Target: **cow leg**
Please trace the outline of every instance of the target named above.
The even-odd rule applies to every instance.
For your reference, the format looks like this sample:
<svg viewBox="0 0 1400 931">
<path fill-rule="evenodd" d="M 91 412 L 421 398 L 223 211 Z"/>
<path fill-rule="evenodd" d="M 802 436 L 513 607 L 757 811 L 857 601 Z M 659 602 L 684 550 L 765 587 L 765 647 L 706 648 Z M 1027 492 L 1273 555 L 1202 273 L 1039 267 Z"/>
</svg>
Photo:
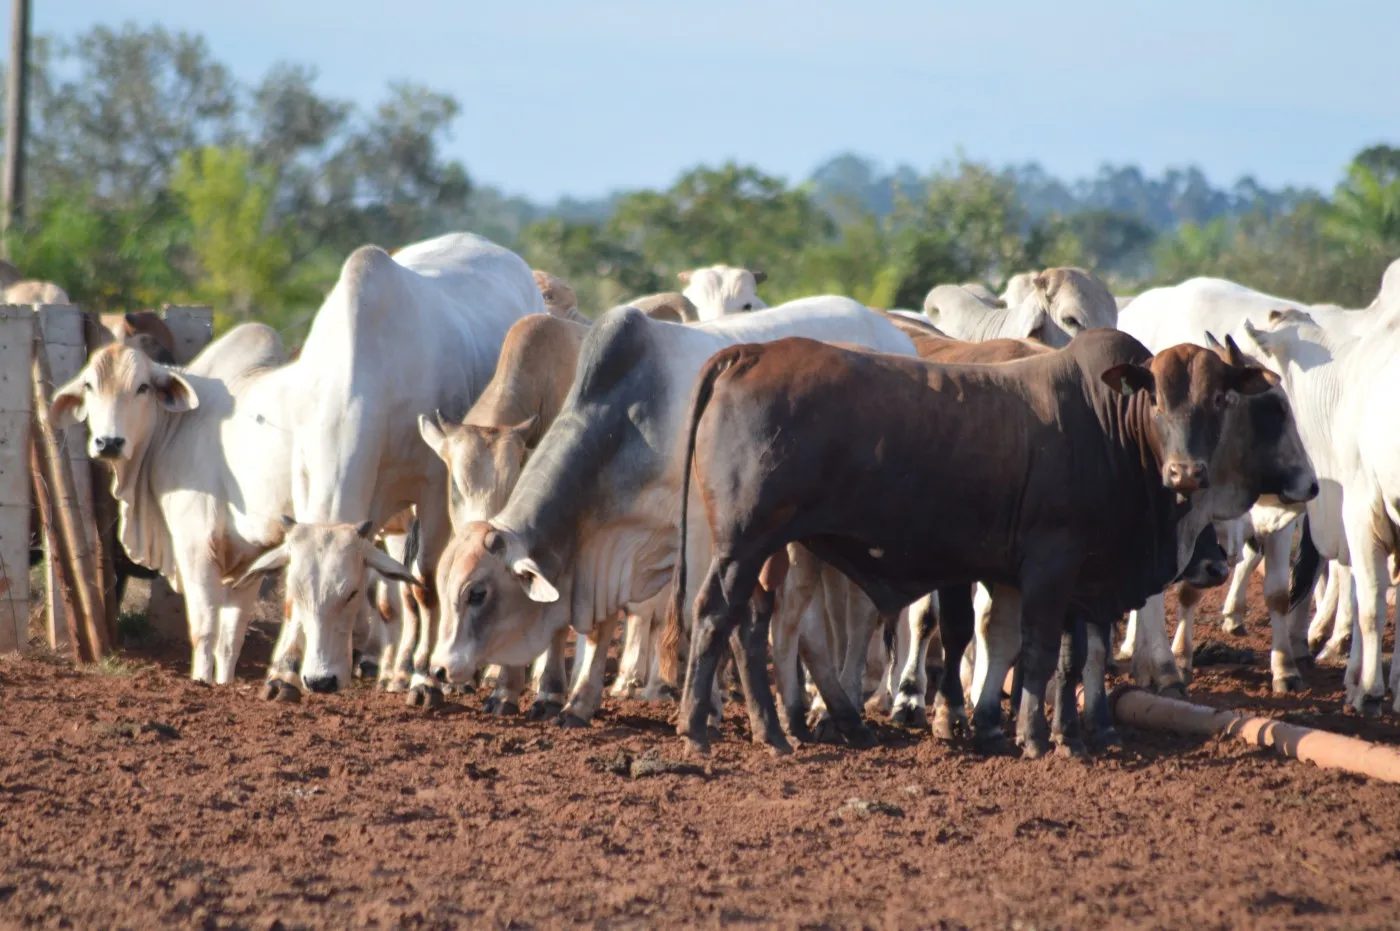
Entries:
<svg viewBox="0 0 1400 931">
<path fill-rule="evenodd" d="M 1131 670 L 1132 677 L 1137 684 L 1184 697 L 1186 685 L 1176 662 L 1172 645 L 1166 636 L 1165 597 L 1160 593 L 1148 598 L 1142 607 L 1136 611 L 1137 623 L 1135 630 L 1136 642 Z"/>
<path fill-rule="evenodd" d="M 1313 599 L 1315 603 L 1315 611 L 1308 632 L 1308 648 L 1311 653 L 1316 654 L 1322 649 L 1330 628 L 1335 622 L 1340 600 L 1339 583 L 1339 573 L 1334 562 L 1324 562 L 1314 586 Z"/>
<path fill-rule="evenodd" d="M 533 720 L 543 720 L 555 718 L 563 710 L 568 684 L 565 656 L 570 628 L 566 625 L 555 632 L 545 653 L 534 662 L 534 686 L 535 696 L 527 716 Z"/>
<path fill-rule="evenodd" d="M 303 644 L 299 625 L 293 621 L 288 610 L 288 616 L 284 617 L 271 656 L 263 695 L 263 699 L 290 702 L 300 701 L 299 674 L 300 656 Z"/>
<path fill-rule="evenodd" d="M 748 618 L 741 619 L 737 629 L 731 634 L 731 643 L 745 700 L 753 742 L 766 744 L 777 754 L 787 754 L 792 751 L 780 723 L 768 676 L 768 634 L 775 601 L 773 592 L 761 589 L 754 593 Z"/>
<path fill-rule="evenodd" d="M 219 609 L 219 627 L 214 651 L 215 683 L 228 684 L 234 680 L 237 661 L 242 649 L 257 597 L 257 586 L 250 585 L 243 589 L 236 590 L 224 587 L 221 592 L 224 602 Z"/>
<path fill-rule="evenodd" d="M 932 728 L 935 737 L 944 740 L 951 740 L 960 734 L 966 735 L 971 732 L 966 710 L 966 699 L 961 676 L 957 674 L 963 655 L 974 636 L 974 614 L 972 586 L 962 584 L 938 589 L 940 637 L 944 654 L 943 672 L 938 683 L 934 718 Z"/>
<path fill-rule="evenodd" d="M 430 667 L 431 656 L 435 647 L 440 609 L 436 595 L 433 591 L 437 564 L 451 536 L 450 519 L 446 508 L 440 506 L 446 495 L 446 476 L 444 472 L 426 484 L 415 507 L 419 531 L 419 546 L 416 571 L 425 584 L 425 597 L 416 607 L 420 619 L 418 640 L 413 659 L 413 672 L 410 678 L 408 705 L 430 709 L 440 706 L 444 699 L 443 685 L 433 677 Z"/>
<path fill-rule="evenodd" d="M 1066 606 L 1064 576 L 1060 574 L 1048 578 L 1044 583 L 1036 579 L 1022 585 L 1021 613 L 1022 647 L 1019 664 L 1021 681 L 1017 729 L 1017 740 L 1026 758 L 1034 759 L 1044 755 L 1049 749 L 1048 728 L 1045 712 L 1046 689 L 1056 664 L 1057 648 L 1064 625 Z"/>
<path fill-rule="evenodd" d="M 1194 672 L 1194 629 L 1197 611 L 1202 596 L 1200 590 L 1188 584 L 1182 583 L 1177 587 L 1179 612 L 1178 625 L 1173 644 L 1173 654 L 1184 687 L 1192 682 Z"/>
<path fill-rule="evenodd" d="M 1344 662 L 1348 639 L 1352 634 L 1356 623 L 1357 609 L 1356 592 L 1350 567 L 1333 562 L 1329 575 L 1337 581 L 1335 622 L 1330 636 L 1317 657 L 1317 662 Z"/>
<path fill-rule="evenodd" d="M 1021 616 L 1022 600 L 1020 592 L 1008 586 L 998 585 L 993 590 L 989 610 L 985 615 L 978 613 L 975 624 L 976 650 L 972 688 L 975 699 L 973 723 L 975 745 L 984 752 L 1003 751 L 1007 742 L 1002 727 L 1002 688 L 1007 674 L 1022 646 Z"/>
<path fill-rule="evenodd" d="M 619 615 L 614 615 L 597 620 L 582 641 L 582 650 L 576 652 L 573 689 L 559 717 L 560 725 L 566 727 L 583 727 L 588 725 L 601 702 L 607 655 L 619 622 Z"/>
<path fill-rule="evenodd" d="M 1082 678 L 1084 697 L 1083 728 L 1089 747 L 1121 746 L 1122 741 L 1114 726 L 1107 697 L 1106 682 L 1109 633 L 1110 626 L 1089 618 L 1085 626 L 1085 652 Z"/>
<path fill-rule="evenodd" d="M 1077 618 L 1066 624 L 1061 633 L 1057 663 L 1050 681 L 1050 692 L 1053 703 L 1052 712 L 1051 739 L 1060 754 L 1082 758 L 1086 753 L 1082 737 L 1077 705 L 1077 688 L 1083 663 L 1084 622 Z"/>
<path fill-rule="evenodd" d="M 188 628 L 192 652 L 191 656 L 190 679 L 211 685 L 215 680 L 215 649 L 225 588 L 219 571 L 208 559 L 197 553 L 191 558 L 178 560 L 178 570 L 184 591 Z"/>
<path fill-rule="evenodd" d="M 1295 663 L 1289 620 L 1289 598 L 1288 594 L 1292 525 L 1287 530 L 1266 535 L 1263 546 L 1266 572 L 1264 587 L 1265 602 L 1268 608 L 1272 635 L 1270 662 L 1273 692 L 1282 694 L 1302 689 L 1302 679 Z"/>
<path fill-rule="evenodd" d="M 798 742 L 812 742 L 813 738 L 806 720 L 806 696 L 800 658 L 802 619 L 812 600 L 812 586 L 796 576 L 807 571 L 805 564 L 795 562 L 789 574 L 784 596 L 778 603 L 769 627 L 776 684 L 780 696 L 783 721 L 787 733 Z"/>
<path fill-rule="evenodd" d="M 929 722 L 926 707 L 927 685 L 927 658 L 935 624 L 941 623 L 933 608 L 934 593 L 930 593 L 912 604 L 906 612 L 904 626 L 909 646 L 899 674 L 891 716 L 894 723 L 908 727 L 927 727 Z M 945 657 L 944 675 L 956 675 L 957 665 L 950 665 Z"/>
<path fill-rule="evenodd" d="M 1379 545 L 1368 504 L 1358 503 L 1345 508 L 1344 524 L 1352 560 L 1352 575 L 1357 601 L 1357 626 L 1346 676 L 1348 704 L 1357 712 L 1367 715 L 1379 714 L 1384 693 L 1384 683 L 1381 672 L 1381 626 L 1386 616 L 1385 592 L 1389 578 L 1386 552 Z"/>
<path fill-rule="evenodd" d="M 404 692 L 409 689 L 412 679 L 416 648 L 421 627 L 420 618 L 420 608 L 415 597 L 407 586 L 396 583 L 398 590 L 399 634 L 391 666 L 387 678 L 383 683 L 385 690 L 392 693 Z"/>
<path fill-rule="evenodd" d="M 1254 542 L 1246 542 L 1241 559 L 1234 567 L 1223 610 L 1222 628 L 1225 633 L 1242 636 L 1246 631 L 1245 622 L 1247 611 L 1247 588 L 1250 577 L 1256 570 L 1264 555 Z"/>
<path fill-rule="evenodd" d="M 844 603 L 846 610 L 846 618 L 831 618 L 829 625 L 844 636 L 842 661 L 839 677 L 842 689 L 850 705 L 856 709 L 856 719 L 861 724 L 855 729 L 849 719 L 844 726 L 834 718 L 831 700 L 819 686 L 826 707 L 820 713 L 812 729 L 818 741 L 832 741 L 838 734 L 847 740 L 861 746 L 873 745 L 874 735 L 863 722 L 863 690 L 867 656 L 871 639 L 878 623 L 878 616 L 872 604 L 842 577 L 845 598 L 838 599 L 837 606 L 827 603 L 828 616 L 831 617 L 831 609 Z"/>
<path fill-rule="evenodd" d="M 695 618 L 677 729 L 693 752 L 704 754 L 709 751 L 708 721 L 711 709 L 717 707 L 714 694 L 714 682 L 725 643 L 749 607 L 748 601 L 757 582 L 760 566 L 717 554 L 713 558 L 702 583 L 694 612 Z"/>
<path fill-rule="evenodd" d="M 1120 661 L 1129 661 L 1134 658 L 1138 639 L 1138 633 L 1139 619 L 1137 611 L 1131 611 L 1128 615 L 1123 640 L 1115 657 Z"/>
<path fill-rule="evenodd" d="M 483 704 L 483 709 L 486 713 L 499 716 L 514 716 L 520 713 L 519 699 L 529 680 L 530 674 L 530 666 L 503 666 L 498 669 L 494 688 Z"/>
<path fill-rule="evenodd" d="M 629 612 L 626 617 L 623 633 L 623 646 L 616 678 L 609 691 L 614 697 L 625 698 L 633 697 L 644 685 L 644 672 L 647 667 L 650 648 L 651 617 Z"/>
</svg>

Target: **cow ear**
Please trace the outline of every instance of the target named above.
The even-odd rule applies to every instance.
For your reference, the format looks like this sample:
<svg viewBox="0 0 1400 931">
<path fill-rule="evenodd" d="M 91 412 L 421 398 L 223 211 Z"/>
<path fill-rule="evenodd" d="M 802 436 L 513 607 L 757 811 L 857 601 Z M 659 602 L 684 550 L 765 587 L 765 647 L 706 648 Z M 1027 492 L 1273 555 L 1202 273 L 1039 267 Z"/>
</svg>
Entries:
<svg viewBox="0 0 1400 931">
<path fill-rule="evenodd" d="M 517 436 L 523 441 L 535 427 L 539 420 L 538 414 L 534 414 L 517 424 L 504 428 L 504 433 Z"/>
<path fill-rule="evenodd" d="M 51 401 L 50 412 L 50 419 L 55 429 L 61 429 L 86 419 L 83 382 L 84 375 L 80 374 L 56 393 Z"/>
<path fill-rule="evenodd" d="M 678 280 L 683 284 L 689 284 L 692 276 L 692 271 L 682 271 L 677 274 Z"/>
<path fill-rule="evenodd" d="M 255 579 L 266 573 L 285 567 L 289 560 L 289 553 L 284 543 L 266 551 L 252 563 L 238 579 L 232 582 L 232 587 L 236 589 L 244 587 Z"/>
<path fill-rule="evenodd" d="M 1228 379 L 1228 389 L 1243 395 L 1255 395 L 1263 393 L 1278 385 L 1280 380 L 1278 375 L 1265 369 L 1253 366 L 1231 368 Z"/>
<path fill-rule="evenodd" d="M 1032 283 L 1035 289 L 1042 292 L 1048 292 L 1049 284 L 1049 280 L 1044 271 L 1033 274 Z"/>
<path fill-rule="evenodd" d="M 194 389 L 182 375 L 163 366 L 155 366 L 155 382 L 157 398 L 166 410 L 173 413 L 183 413 L 199 408 L 199 399 Z"/>
<path fill-rule="evenodd" d="M 560 596 L 557 590 L 544 576 L 542 571 L 532 558 L 525 557 L 514 562 L 511 567 L 513 574 L 522 585 L 531 600 L 540 603 L 553 603 L 558 601 Z"/>
<path fill-rule="evenodd" d="M 421 587 L 425 587 L 421 581 L 415 577 L 407 567 L 370 543 L 366 542 L 365 547 L 365 556 L 366 564 L 380 575 L 386 578 Z"/>
<path fill-rule="evenodd" d="M 750 271 L 753 277 L 756 285 L 762 284 L 766 281 L 768 276 L 764 270 L 756 269 Z"/>
<path fill-rule="evenodd" d="M 1155 378 L 1150 370 L 1140 365 L 1129 363 L 1124 363 L 1113 367 L 1102 373 L 1101 379 L 1109 387 L 1127 397 L 1140 390 L 1147 391 L 1150 397 L 1155 397 Z"/>
<path fill-rule="evenodd" d="M 426 444 L 442 459 L 447 460 L 445 445 L 446 441 L 446 435 L 439 423 L 426 415 L 418 415 L 418 425 L 420 434 Z"/>
</svg>

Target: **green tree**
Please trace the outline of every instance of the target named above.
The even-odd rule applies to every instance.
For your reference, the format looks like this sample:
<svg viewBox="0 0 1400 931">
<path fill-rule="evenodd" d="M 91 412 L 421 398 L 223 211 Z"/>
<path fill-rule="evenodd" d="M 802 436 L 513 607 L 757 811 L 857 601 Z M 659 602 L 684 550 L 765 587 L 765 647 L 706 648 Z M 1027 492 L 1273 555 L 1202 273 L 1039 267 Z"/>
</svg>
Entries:
<svg viewBox="0 0 1400 931">
<path fill-rule="evenodd" d="M 207 147 L 182 153 L 170 187 L 180 201 L 191 227 L 191 251 L 197 265 L 195 294 L 219 310 L 220 324 L 259 317 L 275 324 L 285 324 L 287 304 L 307 299 L 310 295 L 287 293 L 293 259 L 290 238 L 275 222 L 272 211 L 275 179 L 271 170 L 254 168 L 250 154 L 242 148 Z"/>
</svg>

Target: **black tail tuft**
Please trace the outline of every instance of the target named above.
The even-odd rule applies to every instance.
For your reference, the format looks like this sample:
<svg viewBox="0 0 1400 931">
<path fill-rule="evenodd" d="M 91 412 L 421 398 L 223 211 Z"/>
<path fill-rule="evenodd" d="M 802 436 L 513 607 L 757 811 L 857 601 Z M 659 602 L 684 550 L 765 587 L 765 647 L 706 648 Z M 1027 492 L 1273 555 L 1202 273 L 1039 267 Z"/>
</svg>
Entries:
<svg viewBox="0 0 1400 931">
<path fill-rule="evenodd" d="M 1311 537 L 1309 518 L 1305 514 L 1302 524 L 1302 534 L 1296 558 L 1290 570 L 1289 601 L 1290 610 L 1294 609 L 1310 596 L 1321 567 L 1321 557 Z"/>
</svg>

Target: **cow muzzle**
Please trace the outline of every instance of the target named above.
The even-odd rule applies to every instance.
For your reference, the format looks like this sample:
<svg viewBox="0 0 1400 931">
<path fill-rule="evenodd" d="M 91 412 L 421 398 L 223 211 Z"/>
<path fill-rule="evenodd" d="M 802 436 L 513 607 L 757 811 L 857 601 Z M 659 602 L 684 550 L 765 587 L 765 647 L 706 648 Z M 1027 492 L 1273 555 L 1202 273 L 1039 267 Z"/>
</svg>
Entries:
<svg viewBox="0 0 1400 931">
<path fill-rule="evenodd" d="M 1207 464 L 1200 460 L 1172 460 L 1165 464 L 1162 471 L 1163 482 L 1166 487 L 1181 493 L 1189 493 L 1204 489 L 1209 487 Z"/>
<path fill-rule="evenodd" d="M 1316 498 L 1320 491 L 1320 487 L 1316 478 L 1310 473 L 1295 473 L 1278 493 L 1279 499 L 1286 504 L 1303 504 Z"/>
<path fill-rule="evenodd" d="M 94 456 L 98 458 L 109 459 L 116 459 L 121 457 L 122 451 L 125 446 L 125 438 L 116 436 L 93 436 L 91 443 Z"/>
</svg>

